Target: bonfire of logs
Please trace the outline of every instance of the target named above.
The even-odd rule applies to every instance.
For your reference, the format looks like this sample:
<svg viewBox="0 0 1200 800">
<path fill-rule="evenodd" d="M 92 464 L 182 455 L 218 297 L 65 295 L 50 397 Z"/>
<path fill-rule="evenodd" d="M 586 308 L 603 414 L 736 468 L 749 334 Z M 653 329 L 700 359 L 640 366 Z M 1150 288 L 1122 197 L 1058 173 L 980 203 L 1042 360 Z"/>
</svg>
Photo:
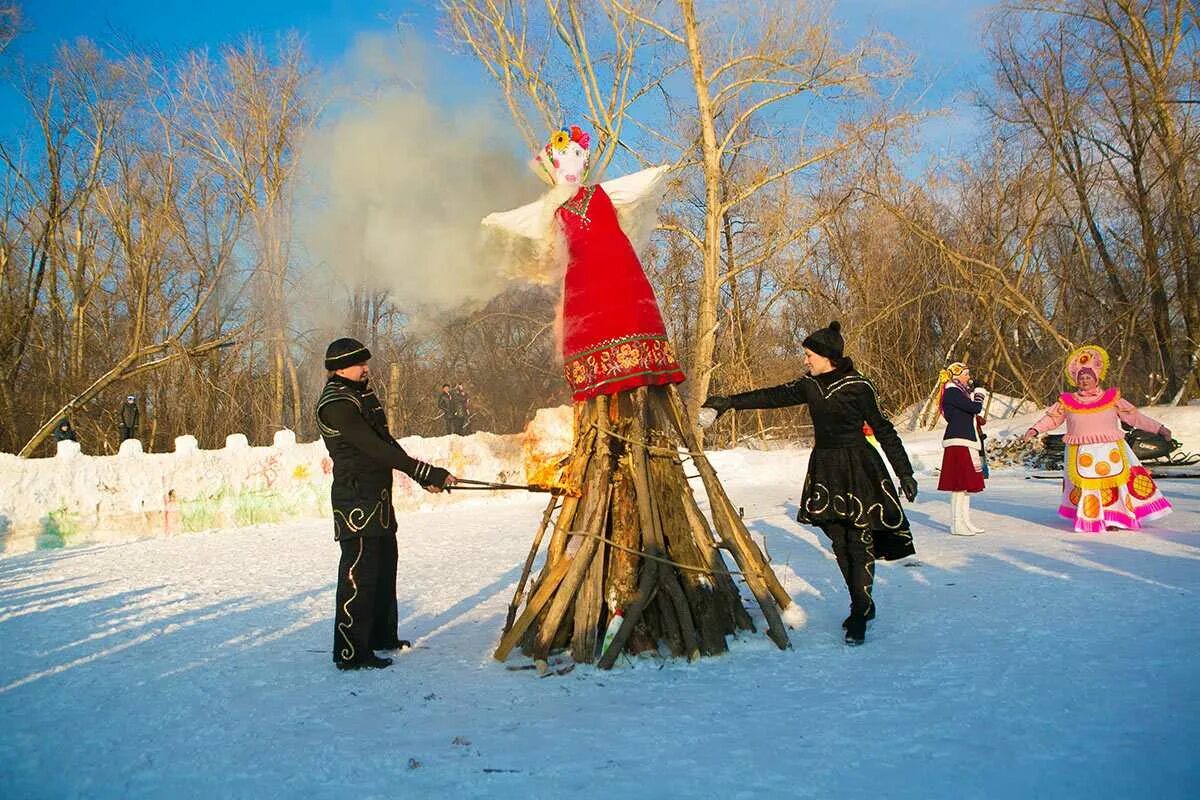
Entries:
<svg viewBox="0 0 1200 800">
<path fill-rule="evenodd" d="M 672 387 L 644 387 L 575 404 L 573 451 L 564 463 L 563 482 L 567 495 L 551 499 L 532 544 L 494 658 L 503 662 L 517 645 L 538 664 L 568 646 L 574 661 L 610 669 L 622 653 L 658 652 L 660 642 L 674 655 L 691 659 L 726 652 L 728 635 L 755 629 L 722 551 L 729 552 L 766 619 L 768 637 L 782 649 L 790 646 L 782 615 L 792 603 L 731 503 L 687 423 L 678 394 Z M 684 466 L 690 459 L 709 498 L 713 522 L 711 526 L 695 501 Z M 526 591 L 535 558 L 547 532 L 551 533 L 542 570 Z M 601 647 L 614 613 L 624 616 L 607 649 Z"/>
</svg>

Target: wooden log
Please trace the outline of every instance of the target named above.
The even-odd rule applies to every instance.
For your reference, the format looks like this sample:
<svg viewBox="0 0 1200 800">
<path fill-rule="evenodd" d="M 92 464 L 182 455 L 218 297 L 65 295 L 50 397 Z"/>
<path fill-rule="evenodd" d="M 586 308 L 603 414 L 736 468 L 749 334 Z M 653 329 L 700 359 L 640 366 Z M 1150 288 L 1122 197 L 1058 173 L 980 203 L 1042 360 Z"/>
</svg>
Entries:
<svg viewBox="0 0 1200 800">
<path fill-rule="evenodd" d="M 733 616 L 722 597 L 714 576 L 708 572 L 683 509 L 683 503 L 672 475 L 681 468 L 678 462 L 667 456 L 651 456 L 650 463 L 654 503 L 658 513 L 664 538 L 666 555 L 673 561 L 694 569 L 673 569 L 679 594 L 669 592 L 678 607 L 680 598 L 686 600 L 690 621 L 695 627 L 700 652 L 706 655 L 715 655 L 727 651 L 725 636 L 734 632 Z M 681 627 L 686 641 L 688 625 L 681 617 Z"/>
<path fill-rule="evenodd" d="M 780 609 L 786 609 L 793 601 L 783 588 L 747 531 L 728 498 L 714 470 L 703 453 L 685 418 L 675 387 L 670 386 L 668 408 L 673 424 L 691 452 L 693 461 L 700 475 L 711 505 L 714 523 L 723 543 L 734 556 L 750 587 L 767 622 L 768 636 L 781 650 L 790 647 L 790 641 L 780 615 Z"/>
<path fill-rule="evenodd" d="M 509 607 L 502 635 L 508 633 L 514 623 L 531 569 L 554 510 L 557 505 L 557 497 L 552 497 L 544 513 L 536 535 L 526 559 L 512 600 Z"/>
<path fill-rule="evenodd" d="M 603 603 L 603 587 L 605 552 L 608 548 L 603 542 L 598 542 L 593 558 L 576 598 L 573 613 L 573 631 L 571 641 L 573 660 L 578 663 L 591 663 L 596 657 L 598 631 Z M 604 514 L 607 519 L 610 510 L 605 509 Z M 605 533 L 603 525 L 600 532 Z"/>
<path fill-rule="evenodd" d="M 729 568 L 717 547 L 717 540 L 707 520 L 700 509 L 685 474 L 683 463 L 678 455 L 668 456 L 676 467 L 664 473 L 670 482 L 669 495 L 678 500 L 678 504 L 692 532 L 691 540 L 700 554 L 700 562 L 709 569 L 709 577 L 714 585 L 713 599 L 721 615 L 728 614 L 732 620 L 731 632 L 738 630 L 757 630 L 752 619 L 741 601 L 741 594 L 732 577 L 728 572 Z M 674 431 L 675 427 L 667 406 L 669 402 L 665 389 L 657 386 L 651 393 L 655 424 L 665 431 Z"/>
<path fill-rule="evenodd" d="M 636 596 L 640 558 L 634 551 L 641 549 L 641 541 L 635 493 L 628 453 L 620 459 L 614 474 L 612 502 L 610 513 L 610 537 L 616 546 L 609 549 L 608 562 L 605 579 L 604 599 L 611 615 L 617 609 L 626 609 Z"/>
<path fill-rule="evenodd" d="M 503 662 L 528 628 L 564 577 L 570 565 L 570 559 L 562 559 L 547 575 L 527 604 L 525 609 L 508 632 L 502 638 L 493 656 L 498 661 Z"/>
<path fill-rule="evenodd" d="M 610 669 L 625 648 L 625 644 L 642 618 L 642 612 L 654 598 L 658 586 L 659 568 L 658 561 L 646 560 L 642 561 L 642 574 L 637 583 L 637 596 L 625 611 L 625 617 L 608 647 L 600 656 L 600 661 L 595 664 L 601 669 Z"/>
<path fill-rule="evenodd" d="M 540 624 L 532 649 L 532 654 L 535 658 L 546 657 L 568 610 L 569 604 L 574 601 L 579 588 L 591 565 L 598 543 L 597 537 L 604 527 L 610 502 L 612 465 L 609 458 L 595 458 L 592 474 L 583 489 L 584 502 L 589 506 L 583 530 L 591 534 L 583 539 L 576 554 L 570 561 L 570 566 L 546 612 L 545 618 Z"/>
<path fill-rule="evenodd" d="M 752 619 L 742 603 L 740 591 L 728 571 L 729 567 L 717 546 L 717 541 L 707 520 L 700 509 L 684 474 L 682 462 L 676 457 L 678 468 L 667 473 L 672 485 L 667 489 L 676 498 L 692 534 L 691 540 L 700 554 L 701 563 L 707 567 L 709 576 L 715 586 L 714 597 L 722 615 L 730 615 L 733 630 L 757 630 Z"/>
<path fill-rule="evenodd" d="M 668 554 L 660 511 L 657 507 L 649 458 L 650 430 L 650 418 L 649 393 L 647 387 L 639 387 L 633 398 L 633 411 L 630 436 L 634 443 L 629 452 L 631 469 L 638 498 L 639 516 L 643 515 L 643 540 L 647 553 L 666 558 Z M 661 564 L 659 570 L 659 584 L 667 600 L 659 605 L 668 631 L 679 636 L 682 652 L 692 660 L 699 655 L 700 646 L 691 612 L 679 583 L 675 568 L 669 564 Z"/>
<path fill-rule="evenodd" d="M 598 417 L 598 400 L 594 398 L 581 405 L 582 409 L 577 416 L 577 429 L 573 444 L 571 458 L 564 474 L 564 479 L 568 486 L 582 488 L 587 472 L 597 448 L 597 430 L 594 426 Z M 568 532 L 571 528 L 581 497 L 566 497 L 548 547 L 546 570 L 565 553 Z"/>
<path fill-rule="evenodd" d="M 661 577 L 662 568 L 660 568 L 659 591 L 656 596 L 655 607 L 657 619 L 662 623 L 660 633 L 661 638 L 666 644 L 672 656 L 681 657 L 687 652 L 681 631 L 677 613 L 671 601 L 665 592 L 661 591 L 663 584 Z"/>
</svg>

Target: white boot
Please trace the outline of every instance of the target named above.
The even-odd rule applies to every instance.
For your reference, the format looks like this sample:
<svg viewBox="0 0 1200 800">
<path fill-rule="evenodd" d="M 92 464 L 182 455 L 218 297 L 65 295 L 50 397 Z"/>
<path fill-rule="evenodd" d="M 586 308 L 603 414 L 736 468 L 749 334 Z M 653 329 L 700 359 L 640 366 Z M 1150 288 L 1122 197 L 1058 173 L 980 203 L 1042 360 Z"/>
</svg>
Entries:
<svg viewBox="0 0 1200 800">
<path fill-rule="evenodd" d="M 966 498 L 966 492 L 951 492 L 951 518 L 950 533 L 954 535 L 963 536 L 972 536 L 976 533 L 967 526 L 964 520 L 964 509 Z"/>
<path fill-rule="evenodd" d="M 960 509 L 963 523 L 966 528 L 974 534 L 980 534 L 984 532 L 984 528 L 974 525 L 970 515 L 970 493 L 963 493 L 962 499 L 960 503 Z"/>
</svg>

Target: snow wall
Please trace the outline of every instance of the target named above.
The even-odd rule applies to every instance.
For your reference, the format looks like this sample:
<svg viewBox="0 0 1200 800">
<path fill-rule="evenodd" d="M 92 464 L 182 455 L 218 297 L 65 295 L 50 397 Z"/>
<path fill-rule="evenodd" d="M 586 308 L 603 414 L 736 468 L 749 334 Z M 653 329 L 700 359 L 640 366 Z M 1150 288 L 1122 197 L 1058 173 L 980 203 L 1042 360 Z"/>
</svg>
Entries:
<svg viewBox="0 0 1200 800">
<path fill-rule="evenodd" d="M 145 454 L 136 440 L 126 441 L 116 456 L 83 456 L 74 442 L 60 442 L 57 457 L 31 460 L 0 452 L 0 555 L 81 544 L 108 543 L 206 530 L 329 516 L 330 463 L 323 442 L 297 443 L 292 431 L 278 431 L 271 447 L 250 447 L 242 434 L 231 434 L 222 450 L 198 450 L 193 436 L 178 437 L 174 453 Z M 570 406 L 540 410 L 523 433 L 503 436 L 488 433 L 430 438 L 410 437 L 400 441 L 414 457 L 447 467 L 458 476 L 505 482 L 525 482 L 525 464 L 542 464 L 569 452 L 572 430 Z M 794 442 L 746 442 L 737 450 L 710 454 L 714 465 L 725 477 L 768 469 L 794 475 L 798 485 L 804 480 L 808 451 Z M 897 415 L 895 421 L 917 473 L 933 474 L 941 464 L 943 423 L 935 419 L 931 429 L 915 429 L 916 405 Z M 995 395 L 987 431 L 994 443 L 1022 433 L 1041 413 L 1031 404 Z M 1185 451 L 1200 451 L 1200 404 L 1189 407 L 1158 406 L 1142 409 L 1170 427 Z M 393 501 L 399 511 L 435 509 L 445 504 L 494 495 L 475 491 L 432 496 L 402 475 L 394 482 Z M 927 481 L 922 481 L 922 493 L 933 490 Z"/>
<path fill-rule="evenodd" d="M 280 430 L 271 446 L 250 447 L 244 434 L 232 434 L 220 450 L 199 450 L 193 436 L 177 437 L 173 453 L 144 454 L 137 439 L 124 442 L 117 456 L 82 455 L 76 442 L 60 442 L 55 458 L 27 459 L 0 452 L 0 556 L 70 545 L 104 543 L 230 527 L 243 527 L 303 518 L 330 517 L 329 494 L 332 464 L 322 441 L 297 443 L 293 431 Z M 571 408 L 541 409 L 523 433 L 503 436 L 489 433 L 431 438 L 410 437 L 399 441 L 415 457 L 448 468 L 453 474 L 482 480 L 525 483 L 525 463 L 545 461 L 569 452 L 572 432 Z M 492 495 L 476 491 L 433 495 L 401 474 L 394 482 L 393 501 L 397 510 L 412 511 Z"/>
</svg>

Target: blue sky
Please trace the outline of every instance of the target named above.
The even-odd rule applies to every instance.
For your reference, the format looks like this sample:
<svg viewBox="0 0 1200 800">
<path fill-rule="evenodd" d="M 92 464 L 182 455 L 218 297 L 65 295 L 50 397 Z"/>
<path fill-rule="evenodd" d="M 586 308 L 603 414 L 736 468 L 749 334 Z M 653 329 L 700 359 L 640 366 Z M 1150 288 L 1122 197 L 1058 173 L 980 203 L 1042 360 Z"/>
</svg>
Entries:
<svg viewBox="0 0 1200 800">
<path fill-rule="evenodd" d="M 160 0 L 151 3 L 144 0 L 26 0 L 22 3 L 29 28 L 4 56 L 16 55 L 29 62 L 49 59 L 56 45 L 84 35 L 102 44 L 126 41 L 171 52 L 206 46 L 215 48 L 251 33 L 268 40 L 290 29 L 305 36 L 312 55 L 324 67 L 338 63 L 360 33 L 395 31 L 398 20 L 408 25 L 436 46 L 438 12 L 434 0 L 203 0 Z M 924 89 L 927 107 L 950 106 L 957 110 L 926 125 L 927 145 L 934 150 L 952 150 L 964 144 L 974 130 L 973 115 L 965 100 L 966 91 L 986 78 L 979 31 L 982 14 L 993 2 L 980 0 L 841 0 L 834 5 L 835 18 L 843 25 L 847 41 L 872 30 L 887 32 L 904 42 L 916 59 L 915 74 L 909 88 L 913 94 Z M 471 59 L 441 51 L 438 68 L 456 89 L 443 95 L 447 98 L 489 90 L 485 75 Z M 0 108 L 6 132 L 19 123 L 20 106 L 9 87 L 0 91 Z"/>
</svg>

